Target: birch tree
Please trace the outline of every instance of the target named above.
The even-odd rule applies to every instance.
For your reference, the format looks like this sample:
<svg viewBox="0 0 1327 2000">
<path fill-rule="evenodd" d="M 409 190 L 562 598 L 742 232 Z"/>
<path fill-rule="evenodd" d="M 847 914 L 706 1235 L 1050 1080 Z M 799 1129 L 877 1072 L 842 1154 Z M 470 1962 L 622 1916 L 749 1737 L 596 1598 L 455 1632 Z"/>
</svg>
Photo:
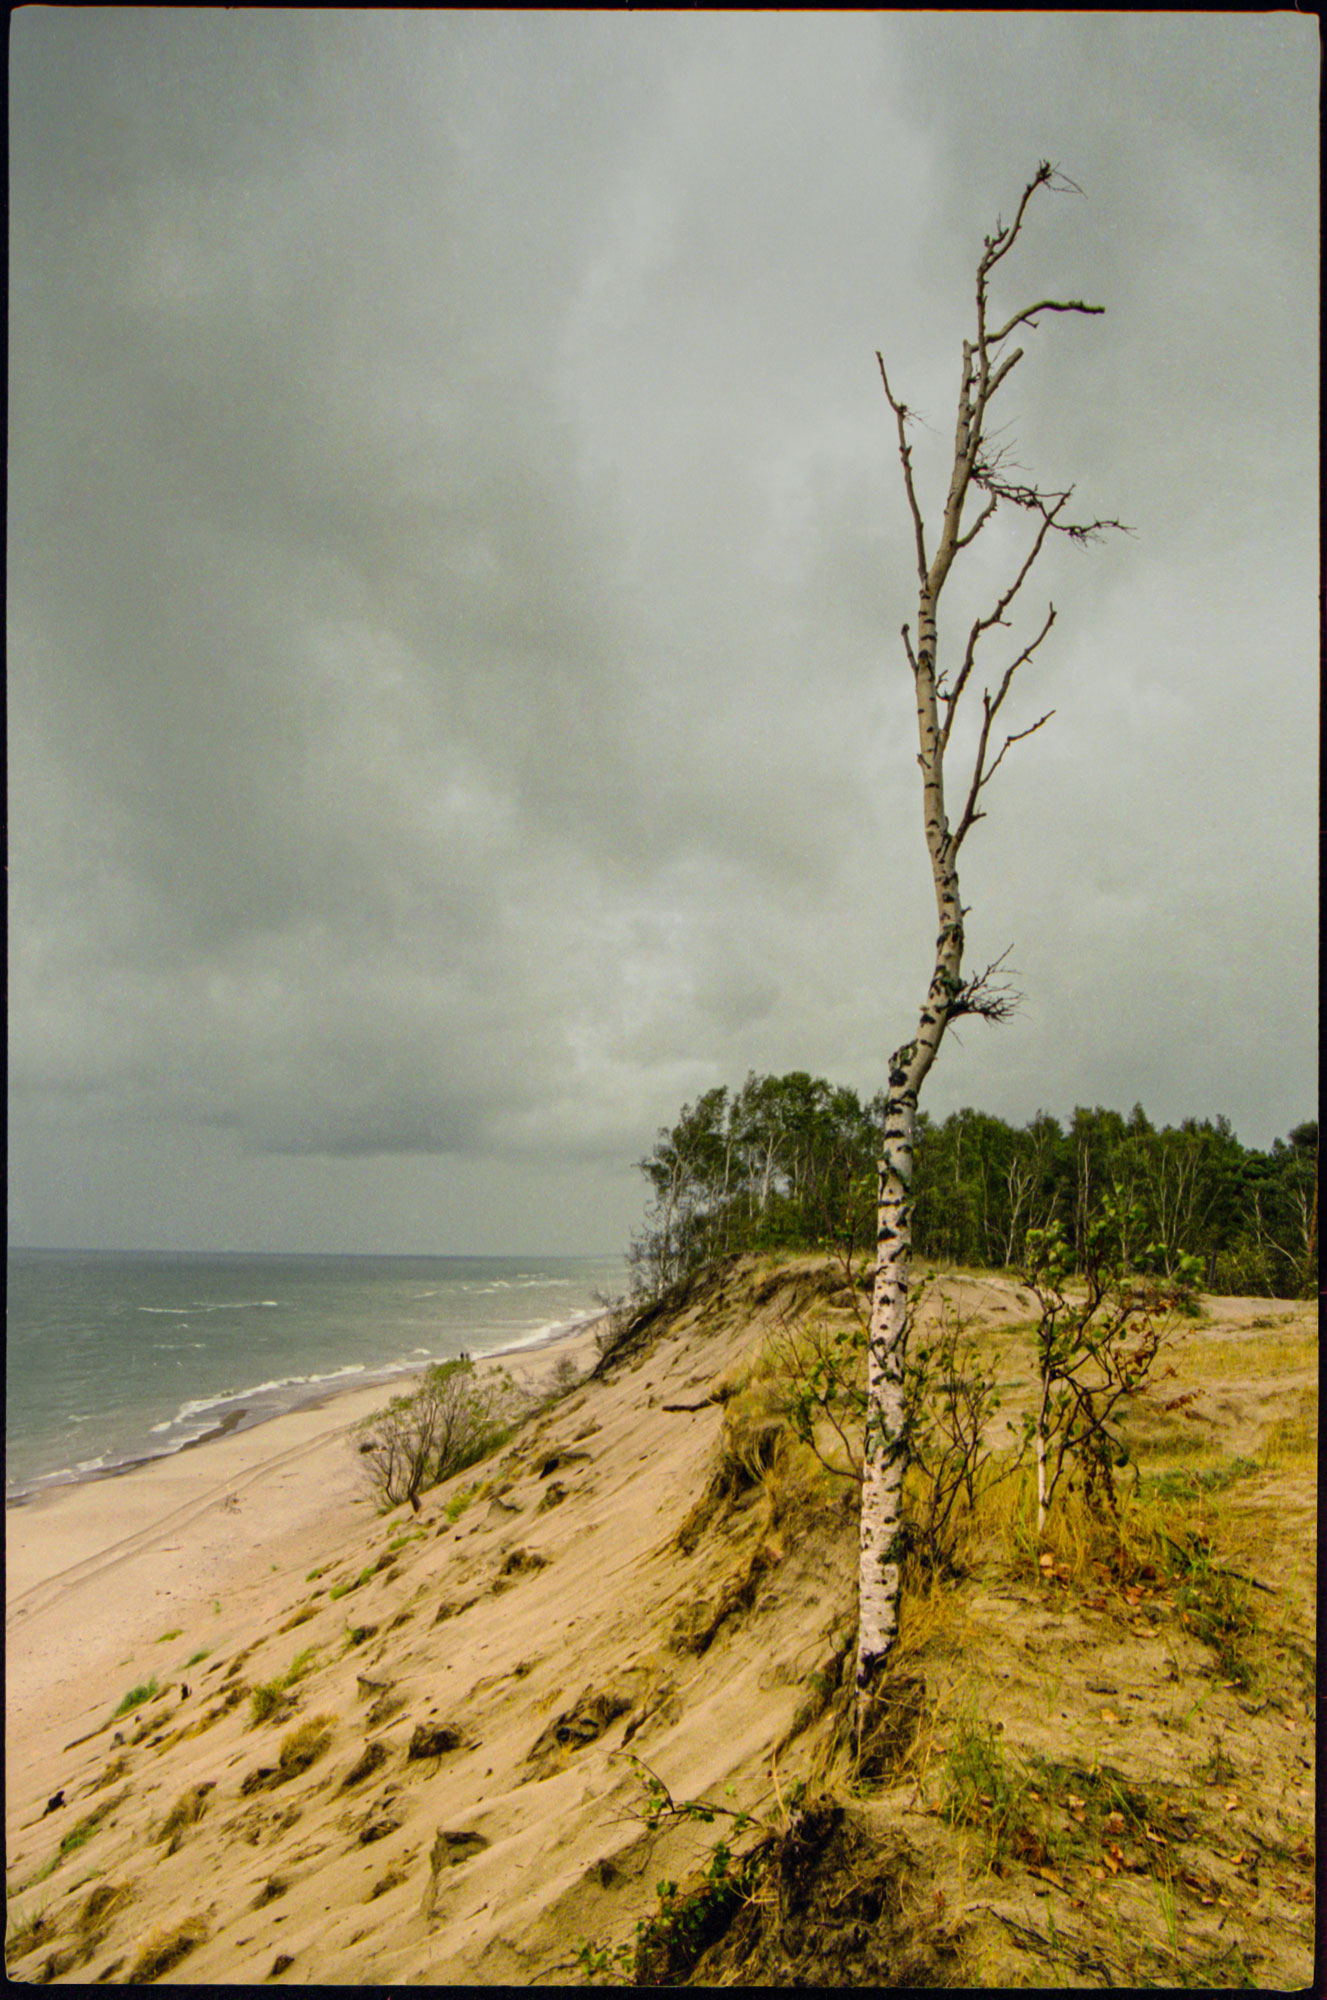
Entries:
<svg viewBox="0 0 1327 2000">
<path fill-rule="evenodd" d="M 856 1679 L 859 1735 L 896 1634 L 900 1580 L 902 1482 L 908 1452 L 903 1391 L 909 1311 L 913 1153 L 919 1095 L 949 1025 L 967 1015 L 997 1022 L 1007 1017 L 1015 1001 L 1001 975 L 1003 957 L 973 975 L 964 970 L 965 933 L 958 864 L 965 839 L 984 814 L 987 789 L 1010 749 L 1045 726 L 1053 710 L 1006 733 L 1002 714 L 1016 675 L 1041 648 L 1056 620 L 1053 604 L 981 693 L 975 743 L 952 822 L 946 795 L 946 763 L 960 706 L 971 691 L 985 641 L 1007 632 L 1029 576 L 1054 534 L 1085 544 L 1120 522 L 1072 518 L 1072 487 L 1053 491 L 1025 481 L 991 427 L 992 405 L 1025 354 L 1014 336 L 1035 330 L 1047 315 L 1092 315 L 1104 309 L 1076 299 L 1041 298 L 1003 317 L 990 306 L 991 281 L 1020 238 L 1031 202 L 1043 192 L 1073 188 L 1048 162 L 1042 162 L 1021 195 L 1013 221 L 987 236 L 976 268 L 974 332 L 964 341 L 949 489 L 932 535 L 924 515 L 908 436 L 912 413 L 891 386 L 883 355 L 877 355 L 884 392 L 894 416 L 903 490 L 912 527 L 918 588 L 916 623 L 902 628 L 903 647 L 914 684 L 925 833 L 938 916 L 934 969 L 913 1037 L 894 1051 L 888 1066 L 887 1113 L 878 1180 L 877 1254 L 869 1344 L 868 1407 L 864 1445 L 859 1567 L 859 1628 Z M 1012 575 L 942 666 L 939 650 L 939 616 L 943 594 L 957 562 L 1003 508 L 1026 521 L 1026 538 Z"/>
</svg>

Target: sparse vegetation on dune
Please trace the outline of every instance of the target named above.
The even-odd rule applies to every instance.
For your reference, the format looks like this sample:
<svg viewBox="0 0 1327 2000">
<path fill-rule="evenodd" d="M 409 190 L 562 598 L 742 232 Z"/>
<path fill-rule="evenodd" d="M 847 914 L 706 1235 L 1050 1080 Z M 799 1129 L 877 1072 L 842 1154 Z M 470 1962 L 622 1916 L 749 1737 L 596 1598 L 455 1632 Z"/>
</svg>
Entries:
<svg viewBox="0 0 1327 2000">
<path fill-rule="evenodd" d="M 1013 1275 L 937 1272 L 913 1344 L 930 1414 L 907 1484 L 910 1535 L 898 1643 L 866 1733 L 852 1727 L 861 1294 L 834 1258 L 741 1256 L 688 1277 L 660 1311 L 604 1329 L 597 1371 L 556 1400 L 540 1399 L 494 1454 L 332 1547 L 289 1564 L 264 1624 L 222 1635 L 172 1722 L 88 1740 L 60 1767 L 71 1823 L 37 1797 L 12 1819 L 7 1964 L 30 1981 L 537 1984 L 1303 1985 L 1312 1962 L 1315 1327 L 1310 1308 L 1221 1299 L 1168 1325 L 1149 1372 L 1113 1409 L 1112 1505 L 1067 1462 L 1039 1534 L 1036 1469 L 1022 1426 L 1038 1395 L 1036 1296 Z M 307 1710 L 273 1735 L 294 1695 Z"/>
</svg>

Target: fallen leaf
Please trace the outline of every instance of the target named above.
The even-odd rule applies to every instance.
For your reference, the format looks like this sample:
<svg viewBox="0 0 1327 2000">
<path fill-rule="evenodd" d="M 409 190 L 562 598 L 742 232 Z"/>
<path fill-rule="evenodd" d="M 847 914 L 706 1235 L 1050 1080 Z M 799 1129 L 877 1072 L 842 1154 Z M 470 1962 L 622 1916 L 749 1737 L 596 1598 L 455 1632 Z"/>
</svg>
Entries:
<svg viewBox="0 0 1327 2000">
<path fill-rule="evenodd" d="M 1157 1845 L 1167 1845 L 1165 1837 L 1157 1833 L 1149 1826 L 1144 1824 L 1143 1832 L 1146 1839 Z"/>
<path fill-rule="evenodd" d="M 1066 1793 L 1066 1801 L 1069 1807 L 1077 1809 L 1083 1808 L 1086 1802 L 1083 1798 L 1071 1793 Z"/>
<path fill-rule="evenodd" d="M 1114 1834 L 1122 1833 L 1125 1829 L 1125 1822 L 1124 1815 L 1116 1810 L 1111 1812 L 1103 1823 L 1103 1831 Z"/>
<path fill-rule="evenodd" d="M 1116 1845 L 1111 1845 L 1106 1850 L 1104 1856 L 1105 1864 L 1112 1876 L 1118 1874 L 1123 1858 L 1121 1850 Z"/>
<path fill-rule="evenodd" d="M 1039 1559 L 1039 1567 L 1044 1572 L 1049 1572 L 1053 1570 L 1055 1565 L 1053 1555 L 1048 1552 L 1044 1552 Z"/>
<path fill-rule="evenodd" d="M 1226 1796 L 1223 1802 L 1224 1808 L 1227 1812 L 1231 1811 L 1237 1808 L 1240 1802 L 1237 1794 L 1232 1792 Z"/>
<path fill-rule="evenodd" d="M 1064 1880 L 1056 1871 L 1044 1866 L 1033 1866 L 1029 1868 L 1029 1872 L 1061 1889 L 1066 1887 Z"/>
<path fill-rule="evenodd" d="M 1101 1712 L 1101 1718 L 1102 1722 L 1111 1725 L 1118 1725 L 1120 1721 L 1119 1715 L 1109 1708 L 1104 1708 Z"/>
</svg>

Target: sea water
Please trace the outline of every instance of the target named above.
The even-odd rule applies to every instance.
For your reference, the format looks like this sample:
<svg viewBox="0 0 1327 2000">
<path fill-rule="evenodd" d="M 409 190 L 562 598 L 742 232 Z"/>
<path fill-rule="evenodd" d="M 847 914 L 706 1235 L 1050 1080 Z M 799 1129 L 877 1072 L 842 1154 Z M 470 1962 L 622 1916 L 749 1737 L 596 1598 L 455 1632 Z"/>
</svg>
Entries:
<svg viewBox="0 0 1327 2000">
<path fill-rule="evenodd" d="M 6 1500 L 13 1503 L 52 1485 L 105 1476 L 129 1464 L 169 1454 L 227 1428 L 245 1428 L 339 1389 L 383 1385 L 385 1401 L 402 1376 L 439 1359 L 537 1344 L 591 1316 L 626 1282 L 621 1259 L 217 1255 L 11 1250 L 7 1257 L 6 1424 Z"/>
</svg>

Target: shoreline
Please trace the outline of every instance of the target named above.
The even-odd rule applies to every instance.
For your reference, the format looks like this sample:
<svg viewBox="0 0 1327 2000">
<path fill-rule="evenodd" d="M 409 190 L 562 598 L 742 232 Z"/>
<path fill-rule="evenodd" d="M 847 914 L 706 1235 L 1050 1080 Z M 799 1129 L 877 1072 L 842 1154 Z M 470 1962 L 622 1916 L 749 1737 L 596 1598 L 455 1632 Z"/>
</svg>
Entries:
<svg viewBox="0 0 1327 2000">
<path fill-rule="evenodd" d="M 409 1384 L 417 1384 L 429 1366 L 440 1364 L 430 1361 L 415 1367 L 399 1367 L 366 1381 L 360 1376 L 341 1385 L 321 1385 L 315 1394 L 277 1408 L 252 1410 L 248 1405 L 228 1411 L 212 1428 L 167 1450 L 142 1453 L 110 1465 L 93 1467 L 85 1471 L 37 1475 L 48 1483 L 35 1483 L 23 1491 L 5 1495 L 5 1517 L 49 1499 L 173 1462 L 189 1452 L 237 1434 L 248 1435 L 303 1412 L 320 1410 L 348 1397 L 402 1393 Z M 608 1317 L 607 1307 L 536 1335 L 532 1339 L 470 1355 L 476 1366 L 495 1361 L 537 1356 L 589 1334 Z"/>
<path fill-rule="evenodd" d="M 291 1411 L 205 1439 L 208 1450 L 181 1449 L 118 1474 L 50 1488 L 5 1511 L 6 1753 L 11 1790 L 42 1742 L 67 1742 L 103 1719 L 107 1679 L 144 1680 L 156 1671 L 166 1682 L 177 1677 L 167 1639 L 178 1630 L 214 1650 L 265 1613 L 266 1604 L 376 1513 L 376 1501 L 347 1440 L 385 1401 L 384 1387 L 334 1388 Z M 557 1353 L 570 1353 L 585 1371 L 595 1362 L 594 1318 L 512 1351 L 475 1357 L 479 1368 L 506 1366 L 533 1389 Z"/>
</svg>

